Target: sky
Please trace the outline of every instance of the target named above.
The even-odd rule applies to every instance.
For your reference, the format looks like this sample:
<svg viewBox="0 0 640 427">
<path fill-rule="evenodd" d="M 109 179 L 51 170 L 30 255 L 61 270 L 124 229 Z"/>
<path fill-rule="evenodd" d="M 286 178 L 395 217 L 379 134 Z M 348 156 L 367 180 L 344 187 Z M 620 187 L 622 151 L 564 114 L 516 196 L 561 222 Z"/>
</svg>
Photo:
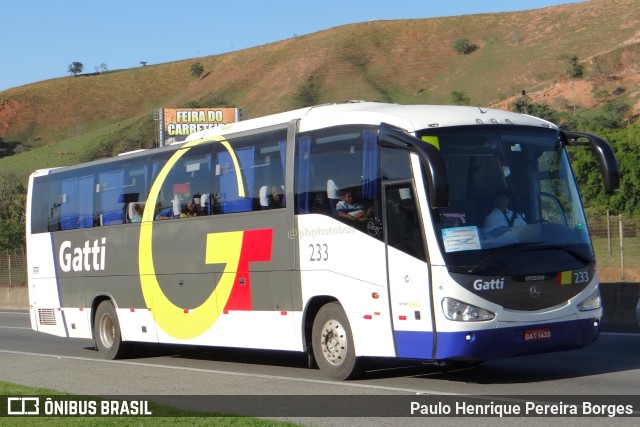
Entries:
<svg viewBox="0 0 640 427">
<path fill-rule="evenodd" d="M 139 67 L 143 61 L 150 65 L 225 53 L 270 43 L 343 25 L 376 20 L 415 19 L 536 9 L 560 4 L 575 3 L 580 0 L 325 0 L 321 2 L 310 0 L 233 0 L 226 2 L 210 0 L 196 2 L 160 0 L 3 0 L 0 17 L 2 32 L 0 40 L 0 91 L 48 79 L 69 76 L 68 67 L 73 62 L 83 63 L 85 73 L 94 72 L 104 64 L 111 70 Z"/>
</svg>

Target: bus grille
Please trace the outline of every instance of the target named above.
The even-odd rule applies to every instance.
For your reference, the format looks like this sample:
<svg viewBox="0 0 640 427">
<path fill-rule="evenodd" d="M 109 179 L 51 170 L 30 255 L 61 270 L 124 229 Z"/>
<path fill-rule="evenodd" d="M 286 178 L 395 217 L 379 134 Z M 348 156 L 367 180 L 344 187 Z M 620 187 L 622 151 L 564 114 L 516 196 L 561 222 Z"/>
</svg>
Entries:
<svg viewBox="0 0 640 427">
<path fill-rule="evenodd" d="M 44 325 L 50 325 L 55 326 L 56 324 L 55 310 L 53 309 L 38 309 L 39 324 Z"/>
</svg>

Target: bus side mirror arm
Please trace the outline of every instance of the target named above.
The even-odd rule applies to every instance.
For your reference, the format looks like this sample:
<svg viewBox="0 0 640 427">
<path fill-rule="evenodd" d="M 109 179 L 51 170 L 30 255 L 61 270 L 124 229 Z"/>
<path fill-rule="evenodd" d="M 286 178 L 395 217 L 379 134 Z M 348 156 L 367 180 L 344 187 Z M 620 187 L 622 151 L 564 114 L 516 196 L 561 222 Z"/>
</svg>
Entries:
<svg viewBox="0 0 640 427">
<path fill-rule="evenodd" d="M 560 131 L 561 137 L 564 144 L 568 146 L 590 146 L 593 153 L 598 162 L 603 179 L 604 187 L 606 194 L 615 194 L 619 189 L 619 170 L 615 155 L 610 145 L 604 140 L 594 135 L 578 132 Z"/>
<path fill-rule="evenodd" d="M 445 163 L 440 151 L 435 147 L 411 135 L 405 131 L 395 126 L 385 123 L 381 123 L 378 132 L 378 143 L 379 147 L 398 148 L 404 149 L 418 154 L 427 176 L 428 193 L 430 202 L 432 208 L 440 208 L 447 207 L 449 203 L 449 189 Z"/>
</svg>

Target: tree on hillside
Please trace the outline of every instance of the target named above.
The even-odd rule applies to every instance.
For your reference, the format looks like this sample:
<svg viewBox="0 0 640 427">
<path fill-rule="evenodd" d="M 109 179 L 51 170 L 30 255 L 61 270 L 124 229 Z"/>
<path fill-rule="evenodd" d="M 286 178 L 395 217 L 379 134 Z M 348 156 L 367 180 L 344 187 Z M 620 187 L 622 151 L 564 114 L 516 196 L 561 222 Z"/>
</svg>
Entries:
<svg viewBox="0 0 640 427">
<path fill-rule="evenodd" d="M 637 190 L 640 185 L 640 127 L 632 125 L 622 130 L 612 130 L 600 129 L 598 135 L 610 143 L 615 152 L 620 172 L 620 189 L 615 195 L 608 195 L 604 193 L 601 174 L 596 160 L 592 153 L 584 147 L 569 147 L 569 152 L 574 173 L 579 184 L 581 195 L 588 213 L 602 215 L 609 209 L 615 214 L 639 215 L 640 211 L 640 194 Z"/>
<path fill-rule="evenodd" d="M 455 90 L 450 93 L 450 102 L 455 105 L 470 105 L 470 97 L 464 92 Z"/>
<path fill-rule="evenodd" d="M 191 74 L 192 76 L 197 78 L 201 77 L 204 71 L 204 68 L 199 61 L 191 64 Z"/>
<path fill-rule="evenodd" d="M 560 59 L 566 61 L 567 65 L 566 71 L 567 75 L 571 81 L 573 104 L 573 110 L 574 116 L 576 113 L 576 103 L 575 84 L 574 82 L 576 78 L 582 78 L 584 74 L 584 67 L 579 63 L 578 56 L 574 54 L 567 55 L 565 54 L 560 56 Z"/>
<path fill-rule="evenodd" d="M 453 47 L 459 54 L 465 54 L 463 55 L 469 54 L 475 51 L 478 47 L 477 45 L 470 42 L 468 38 L 461 38 L 457 40 L 456 40 Z"/>
<path fill-rule="evenodd" d="M 534 103 L 527 94 L 516 99 L 511 105 L 511 110 L 518 113 L 531 115 L 537 117 L 547 120 L 553 123 L 558 123 L 560 119 L 559 113 L 546 104 L 542 103 Z"/>
<path fill-rule="evenodd" d="M 618 100 L 604 102 L 601 108 L 597 110 L 586 112 L 580 115 L 577 120 L 579 129 L 589 132 L 598 133 L 605 129 L 623 129 L 627 124 L 626 116 L 631 108 L 626 102 Z"/>
<path fill-rule="evenodd" d="M 531 97 L 527 95 L 523 95 L 515 100 L 511 105 L 511 110 L 514 112 L 524 114 L 530 114 L 530 107 L 532 103 Z"/>
<path fill-rule="evenodd" d="M 583 77 L 584 73 L 584 69 L 583 65 L 579 63 L 578 56 L 574 54 L 572 54 L 565 57 L 568 66 L 567 69 L 567 73 L 570 78 L 579 78 Z"/>
<path fill-rule="evenodd" d="M 84 69 L 84 65 L 82 63 L 78 62 L 72 62 L 68 67 L 68 72 L 73 74 L 75 76 L 74 77 L 81 73 Z"/>
<path fill-rule="evenodd" d="M 636 125 L 631 125 L 625 129 L 608 132 L 602 135 L 611 143 L 615 150 L 621 176 L 620 183 L 620 189 L 617 194 L 610 196 L 609 206 L 614 212 L 621 213 L 637 214 L 640 213 L 640 193 L 637 188 L 640 188 L 640 128 Z"/>
<path fill-rule="evenodd" d="M 295 96 L 297 107 L 304 107 L 316 105 L 320 102 L 321 86 L 322 86 L 321 77 L 316 73 L 314 73 L 303 82 L 299 84 Z"/>
<path fill-rule="evenodd" d="M 101 73 L 107 72 L 108 71 L 108 67 L 106 63 L 102 63 L 98 66 L 96 66 L 96 72 Z"/>
<path fill-rule="evenodd" d="M 26 189 L 22 180 L 16 174 L 8 174 L 4 175 L 0 175 L 0 250 L 13 250 L 18 249 L 24 246 L 24 229 L 25 223 L 24 208 Z"/>
</svg>

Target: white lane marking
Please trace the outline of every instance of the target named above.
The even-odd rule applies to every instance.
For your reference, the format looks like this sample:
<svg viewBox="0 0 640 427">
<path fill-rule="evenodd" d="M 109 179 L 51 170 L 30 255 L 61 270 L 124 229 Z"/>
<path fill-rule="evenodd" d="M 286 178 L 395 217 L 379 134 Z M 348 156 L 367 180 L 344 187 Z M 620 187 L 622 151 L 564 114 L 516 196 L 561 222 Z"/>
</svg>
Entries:
<svg viewBox="0 0 640 427">
<path fill-rule="evenodd" d="M 310 379 L 273 375 L 235 372 L 197 368 L 165 365 L 117 360 L 119 361 L 88 358 L 84 357 L 47 354 L 6 350 L 0 350 L 1 353 L 50 358 L 75 360 L 99 363 L 118 364 L 146 367 L 205 373 L 245 377 L 275 380 L 288 381 L 329 385 L 338 387 L 370 389 L 415 394 L 427 395 L 431 394 L 436 395 L 447 395 L 456 396 L 465 395 L 462 393 L 454 393 L 439 391 L 375 385 L 360 384 L 356 384 L 348 382 L 337 382 L 326 380 Z"/>
<path fill-rule="evenodd" d="M 23 315 L 27 316 L 31 313 L 27 312 L 19 312 L 15 311 L 17 312 L 0 312 L 0 314 L 6 314 Z"/>
<path fill-rule="evenodd" d="M 31 328 L 30 327 L 26 327 L 8 326 L 0 326 L 0 329 L 22 329 L 31 330 Z"/>
</svg>

